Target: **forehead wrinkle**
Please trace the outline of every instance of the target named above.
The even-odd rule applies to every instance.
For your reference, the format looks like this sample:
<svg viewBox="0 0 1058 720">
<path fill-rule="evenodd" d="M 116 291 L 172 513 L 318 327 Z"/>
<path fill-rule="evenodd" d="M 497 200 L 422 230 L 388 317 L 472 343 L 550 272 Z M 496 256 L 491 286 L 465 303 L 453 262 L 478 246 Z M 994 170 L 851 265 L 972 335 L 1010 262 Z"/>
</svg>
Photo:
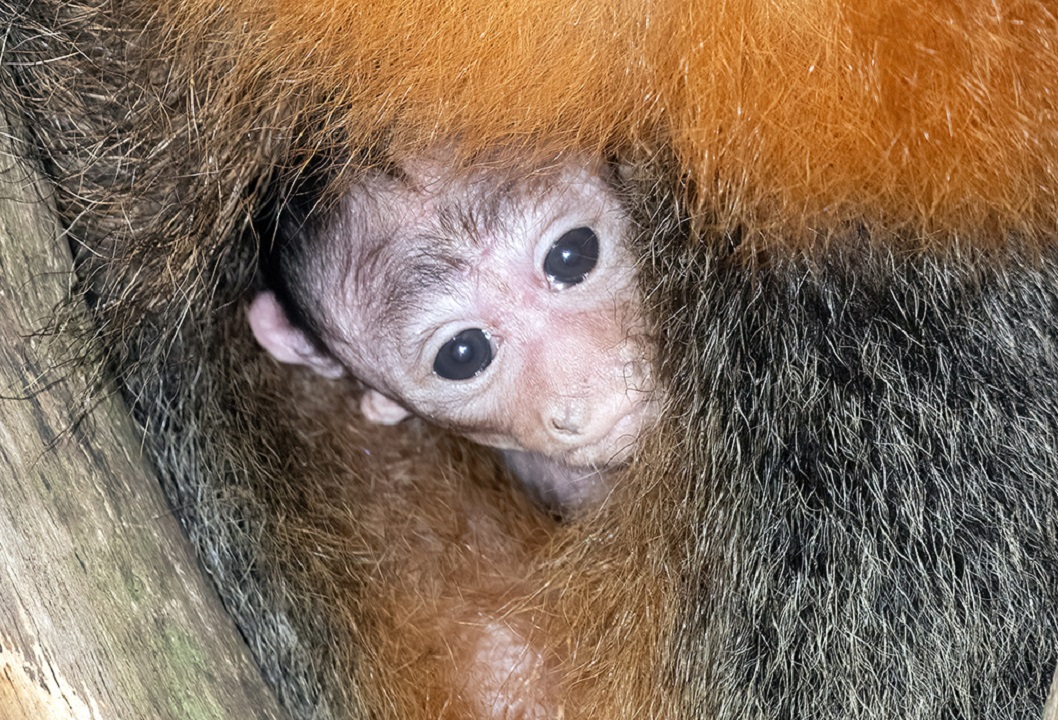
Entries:
<svg viewBox="0 0 1058 720">
<path fill-rule="evenodd" d="M 411 312 L 425 310 L 434 297 L 455 295 L 457 291 L 457 277 L 469 267 L 469 262 L 464 256 L 450 252 L 442 245 L 419 246 L 414 252 L 402 257 L 394 265 L 389 280 L 389 286 L 384 311 L 387 315 L 406 321 Z"/>
<path fill-rule="evenodd" d="M 413 242 L 398 237 L 379 238 L 363 250 L 353 264 L 352 272 L 347 274 L 344 295 L 348 303 L 358 308 L 363 322 L 371 325 L 372 333 L 380 333 L 397 340 L 413 314 L 422 312 L 429 308 L 431 301 L 439 296 L 456 294 L 457 276 L 470 265 L 465 257 L 452 253 L 436 238 L 418 238 Z"/>
<path fill-rule="evenodd" d="M 341 301 L 348 308 L 347 318 L 360 326 L 351 330 L 385 336 L 397 341 L 413 313 L 421 313 L 429 307 L 432 299 L 457 292 L 459 274 L 467 270 L 471 264 L 465 249 L 466 244 L 436 232 L 436 224 L 432 221 L 430 230 L 410 231 L 392 216 L 389 223 L 379 212 L 375 220 L 358 217 L 341 228 L 342 233 L 357 232 L 358 241 L 344 243 L 347 250 L 338 261 L 339 282 Z"/>
</svg>

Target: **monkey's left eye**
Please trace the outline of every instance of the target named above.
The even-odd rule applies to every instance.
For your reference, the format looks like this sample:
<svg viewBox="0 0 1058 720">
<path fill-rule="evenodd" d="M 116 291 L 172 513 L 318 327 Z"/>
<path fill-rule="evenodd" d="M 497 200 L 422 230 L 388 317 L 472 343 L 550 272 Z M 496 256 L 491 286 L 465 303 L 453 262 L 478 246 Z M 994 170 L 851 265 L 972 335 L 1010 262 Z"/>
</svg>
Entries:
<svg viewBox="0 0 1058 720">
<path fill-rule="evenodd" d="M 479 328 L 471 328 L 460 332 L 440 348 L 434 361 L 433 370 L 439 376 L 448 380 L 464 380 L 474 377 L 488 367 L 493 357 L 491 344 L 488 334 Z"/>
<path fill-rule="evenodd" d="M 587 227 L 581 227 L 565 232 L 550 248 L 544 260 L 543 267 L 545 274 L 550 282 L 561 287 L 579 284 L 595 266 L 599 256 L 599 240 L 593 230 Z"/>
</svg>

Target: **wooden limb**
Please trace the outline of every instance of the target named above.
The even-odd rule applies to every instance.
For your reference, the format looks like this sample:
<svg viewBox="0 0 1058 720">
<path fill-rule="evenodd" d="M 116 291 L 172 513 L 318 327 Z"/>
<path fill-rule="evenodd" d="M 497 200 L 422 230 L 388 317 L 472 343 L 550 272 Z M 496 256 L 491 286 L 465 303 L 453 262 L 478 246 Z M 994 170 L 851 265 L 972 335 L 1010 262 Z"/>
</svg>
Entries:
<svg viewBox="0 0 1058 720">
<path fill-rule="evenodd" d="M 0 717 L 10 720 L 30 719 L 243 720 L 283 717 L 164 502 L 159 487 L 139 455 L 137 438 L 121 404 L 107 398 L 76 423 L 87 386 L 79 368 L 56 369 L 64 356 L 35 332 L 67 297 L 72 262 L 40 179 L 19 154 L 18 127 L 0 110 L 0 396 L 0 645 Z M 0 81 L 0 98 L 8 89 Z"/>
</svg>

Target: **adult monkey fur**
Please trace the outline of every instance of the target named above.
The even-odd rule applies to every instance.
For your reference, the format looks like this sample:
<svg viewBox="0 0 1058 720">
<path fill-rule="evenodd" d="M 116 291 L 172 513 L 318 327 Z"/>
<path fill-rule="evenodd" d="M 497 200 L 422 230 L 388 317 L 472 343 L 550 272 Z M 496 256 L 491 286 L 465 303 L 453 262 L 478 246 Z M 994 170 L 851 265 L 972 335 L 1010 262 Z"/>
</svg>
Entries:
<svg viewBox="0 0 1058 720">
<path fill-rule="evenodd" d="M 379 611 L 362 606 L 373 576 L 356 572 L 357 538 L 371 535 L 352 505 L 332 508 L 332 479 L 350 471 L 332 436 L 315 434 L 312 390 L 292 406 L 234 329 L 253 274 L 254 226 L 287 191 L 305 155 L 368 147 L 399 157 L 438 138 L 459 137 L 468 154 L 522 137 L 526 154 L 571 148 L 675 159 L 644 164 L 643 214 L 657 231 L 642 248 L 645 287 L 657 324 L 674 428 L 651 440 L 601 516 L 553 531 L 557 539 L 526 561 L 568 639 L 568 717 L 1036 717 L 1058 655 L 1058 486 L 1055 322 L 1058 127 L 1055 104 L 1058 29 L 1050 3 L 823 1 L 781 6 L 761 2 L 585 3 L 567 1 L 517 6 L 219 4 L 2 7 L 8 34 L 4 59 L 19 85 L 18 107 L 27 114 L 81 253 L 81 269 L 100 320 L 100 339 L 150 441 L 175 503 L 272 679 L 296 713 L 397 714 L 400 683 L 386 684 L 369 620 Z M 443 439 L 402 435 L 357 473 L 415 479 L 436 456 L 464 476 L 462 449 Z M 287 414 L 295 431 L 263 437 L 256 418 Z M 396 459 L 421 444 L 429 463 Z"/>
</svg>

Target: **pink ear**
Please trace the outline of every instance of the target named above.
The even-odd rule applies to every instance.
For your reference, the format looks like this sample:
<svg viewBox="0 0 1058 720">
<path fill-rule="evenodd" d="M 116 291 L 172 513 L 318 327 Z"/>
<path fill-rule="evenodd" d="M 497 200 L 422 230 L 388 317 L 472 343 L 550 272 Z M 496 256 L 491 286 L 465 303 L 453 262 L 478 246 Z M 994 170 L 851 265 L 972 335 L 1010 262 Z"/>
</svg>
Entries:
<svg viewBox="0 0 1058 720">
<path fill-rule="evenodd" d="M 400 404 L 386 396 L 372 389 L 367 389 L 361 399 L 360 408 L 365 418 L 374 423 L 385 425 L 395 425 L 412 414 Z"/>
<path fill-rule="evenodd" d="M 344 375 L 344 369 L 336 360 L 318 351 L 315 345 L 305 333 L 291 324 L 274 293 L 267 291 L 256 295 L 248 310 L 248 317 L 252 332 L 260 345 L 280 363 L 306 365 L 322 377 L 335 378 Z"/>
</svg>

